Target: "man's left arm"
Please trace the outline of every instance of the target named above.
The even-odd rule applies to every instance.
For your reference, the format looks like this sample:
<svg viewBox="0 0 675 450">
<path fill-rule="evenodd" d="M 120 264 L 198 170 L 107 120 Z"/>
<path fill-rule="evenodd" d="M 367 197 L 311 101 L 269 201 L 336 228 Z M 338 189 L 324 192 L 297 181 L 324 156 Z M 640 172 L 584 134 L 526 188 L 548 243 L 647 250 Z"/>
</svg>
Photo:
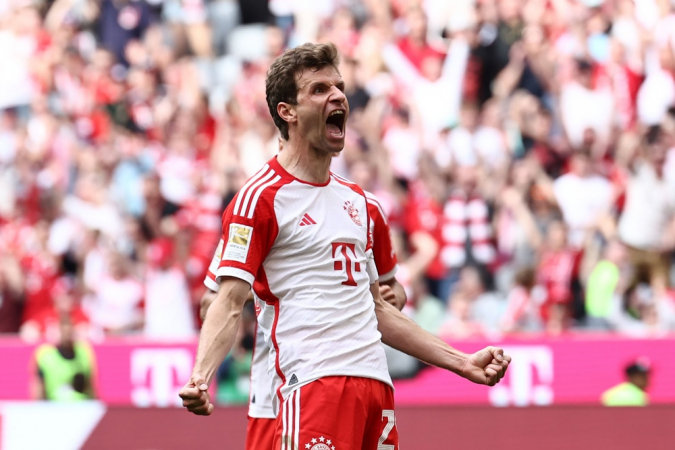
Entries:
<svg viewBox="0 0 675 450">
<path fill-rule="evenodd" d="M 379 287 L 379 291 L 384 301 L 390 304 L 400 311 L 401 311 L 407 302 L 407 296 L 403 287 L 394 277 L 386 281 L 380 281 Z"/>
<path fill-rule="evenodd" d="M 492 386 L 498 383 L 504 375 L 512 358 L 503 353 L 502 349 L 490 346 L 473 354 L 466 354 L 451 347 L 440 339 L 424 330 L 394 307 L 385 301 L 379 293 L 379 283 L 375 283 L 370 287 L 374 298 L 379 331 L 382 335 L 382 342 L 393 348 L 416 358 L 428 364 L 451 371 L 475 383 Z"/>
</svg>

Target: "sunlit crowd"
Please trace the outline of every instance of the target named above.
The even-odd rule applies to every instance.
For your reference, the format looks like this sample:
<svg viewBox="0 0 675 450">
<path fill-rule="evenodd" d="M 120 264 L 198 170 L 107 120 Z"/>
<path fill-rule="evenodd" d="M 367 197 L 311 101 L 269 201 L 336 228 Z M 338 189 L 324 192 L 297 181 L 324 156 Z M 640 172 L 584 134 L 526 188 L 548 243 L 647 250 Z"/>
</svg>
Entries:
<svg viewBox="0 0 675 450">
<path fill-rule="evenodd" d="M 404 312 L 429 331 L 453 340 L 527 333 L 602 333 L 644 337 L 675 332 L 675 107 L 675 6 L 669 0 L 268 0 L 4 0 L 0 10 L 0 333 L 17 333 L 27 342 L 56 339 L 61 321 L 68 320 L 79 336 L 94 340 L 115 335 L 137 335 L 159 340 L 196 337 L 204 277 L 221 233 L 221 214 L 240 186 L 279 150 L 279 134 L 267 110 L 264 85 L 268 64 L 286 48 L 306 42 L 334 42 L 342 52 L 340 69 L 350 106 L 346 146 L 331 168 L 376 195 L 386 213 L 399 263 L 397 277 L 409 296 Z"/>
</svg>

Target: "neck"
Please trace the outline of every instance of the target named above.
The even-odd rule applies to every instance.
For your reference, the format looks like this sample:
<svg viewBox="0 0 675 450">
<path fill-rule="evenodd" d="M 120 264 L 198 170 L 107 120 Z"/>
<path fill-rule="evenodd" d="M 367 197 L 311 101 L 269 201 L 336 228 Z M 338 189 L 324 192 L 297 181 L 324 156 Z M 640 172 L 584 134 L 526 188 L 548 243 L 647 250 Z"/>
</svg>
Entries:
<svg viewBox="0 0 675 450">
<path fill-rule="evenodd" d="M 332 154 L 317 149 L 312 147 L 308 144 L 299 142 L 299 140 L 291 138 L 284 145 L 283 150 L 278 155 L 277 160 L 282 167 L 289 173 L 300 180 L 311 183 L 322 184 L 328 181 L 330 174 L 330 166 Z"/>
</svg>

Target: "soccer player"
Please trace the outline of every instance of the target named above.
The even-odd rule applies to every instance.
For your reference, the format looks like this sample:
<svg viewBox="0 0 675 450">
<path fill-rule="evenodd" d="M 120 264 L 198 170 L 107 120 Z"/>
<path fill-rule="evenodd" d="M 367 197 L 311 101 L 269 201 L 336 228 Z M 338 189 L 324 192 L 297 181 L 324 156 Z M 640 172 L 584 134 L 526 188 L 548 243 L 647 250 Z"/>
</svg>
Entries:
<svg viewBox="0 0 675 450">
<path fill-rule="evenodd" d="M 251 386 L 249 400 L 248 423 L 245 450 L 272 449 L 276 422 L 270 391 L 271 382 L 268 373 L 269 347 L 265 344 L 262 332 L 256 326 L 256 333 L 251 370 Z M 397 269 L 397 259 L 390 238 L 390 230 L 384 213 L 376 197 L 372 194 L 366 191 L 367 204 L 373 232 L 373 254 L 376 267 L 379 273 L 380 293 L 384 300 L 401 310 L 407 301 L 405 291 L 395 277 Z M 200 308 L 200 313 L 203 319 L 220 286 L 216 283 L 216 273 L 220 264 L 224 243 L 221 238 L 204 281 L 207 289 L 202 298 Z M 303 219 L 303 226 L 313 225 L 309 219 Z M 249 294 L 249 299 L 256 301 Z"/>
<path fill-rule="evenodd" d="M 494 385 L 502 378 L 511 359 L 492 346 L 470 355 L 458 351 L 424 330 L 381 298 L 377 274 L 373 263 L 366 195 L 359 187 L 329 172 L 332 155 L 343 150 L 348 106 L 338 68 L 338 52 L 333 44 L 304 44 L 287 51 L 273 62 L 267 74 L 266 91 L 269 110 L 285 141 L 283 150 L 245 184 L 223 214 L 223 238 L 225 245 L 217 275 L 220 288 L 203 325 L 192 376 L 180 393 L 185 407 L 194 414 L 207 415 L 214 411 L 208 395 L 208 385 L 221 361 L 232 347 L 244 303 L 251 286 L 260 306 L 258 325 L 271 349 L 273 404 L 277 416 L 274 449 L 342 450 L 397 449 L 398 437 L 395 422 L 393 390 L 381 341 L 424 362 L 449 370 L 476 383 Z M 314 223 L 310 226 L 300 226 L 308 215 Z"/>
</svg>

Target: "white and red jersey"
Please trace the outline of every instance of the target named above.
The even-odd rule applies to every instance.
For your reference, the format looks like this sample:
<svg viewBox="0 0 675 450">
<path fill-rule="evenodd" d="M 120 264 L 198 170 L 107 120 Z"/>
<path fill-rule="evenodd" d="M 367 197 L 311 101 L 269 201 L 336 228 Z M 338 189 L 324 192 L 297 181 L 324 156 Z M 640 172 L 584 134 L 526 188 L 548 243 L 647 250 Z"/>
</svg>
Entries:
<svg viewBox="0 0 675 450">
<path fill-rule="evenodd" d="M 375 263 L 379 276 L 378 281 L 383 282 L 388 281 L 394 278 L 398 269 L 396 254 L 392 244 L 391 233 L 386 215 L 380 203 L 375 195 L 365 190 L 368 212 L 370 219 L 372 235 L 372 249 Z"/>
<path fill-rule="evenodd" d="M 237 277 L 251 284 L 260 309 L 258 324 L 270 349 L 269 373 L 275 393 L 275 401 L 285 399 L 291 391 L 321 377 L 340 375 L 373 378 L 391 385 L 384 351 L 381 345 L 370 287 L 378 277 L 371 254 L 369 216 L 365 194 L 358 186 L 332 174 L 324 185 L 303 182 L 292 176 L 273 157 L 237 194 L 223 215 L 224 247 L 216 281 L 223 276 Z"/>
<path fill-rule="evenodd" d="M 248 416 L 256 418 L 275 418 L 270 392 L 271 388 L 271 382 L 268 372 L 270 349 L 265 343 L 262 330 L 257 327 L 251 369 L 251 384 Z M 379 281 L 388 281 L 394 278 L 398 268 L 396 255 L 391 242 L 389 226 L 385 214 L 376 197 L 369 192 L 365 191 L 372 232 L 373 252 L 375 263 L 379 274 Z M 204 285 L 214 292 L 218 291 L 219 285 L 216 281 L 216 273 L 221 260 L 225 240 L 221 239 L 215 252 L 207 274 L 204 280 Z M 303 217 L 304 227 L 315 221 Z M 259 312 L 259 305 L 256 305 L 256 312 Z"/>
</svg>

